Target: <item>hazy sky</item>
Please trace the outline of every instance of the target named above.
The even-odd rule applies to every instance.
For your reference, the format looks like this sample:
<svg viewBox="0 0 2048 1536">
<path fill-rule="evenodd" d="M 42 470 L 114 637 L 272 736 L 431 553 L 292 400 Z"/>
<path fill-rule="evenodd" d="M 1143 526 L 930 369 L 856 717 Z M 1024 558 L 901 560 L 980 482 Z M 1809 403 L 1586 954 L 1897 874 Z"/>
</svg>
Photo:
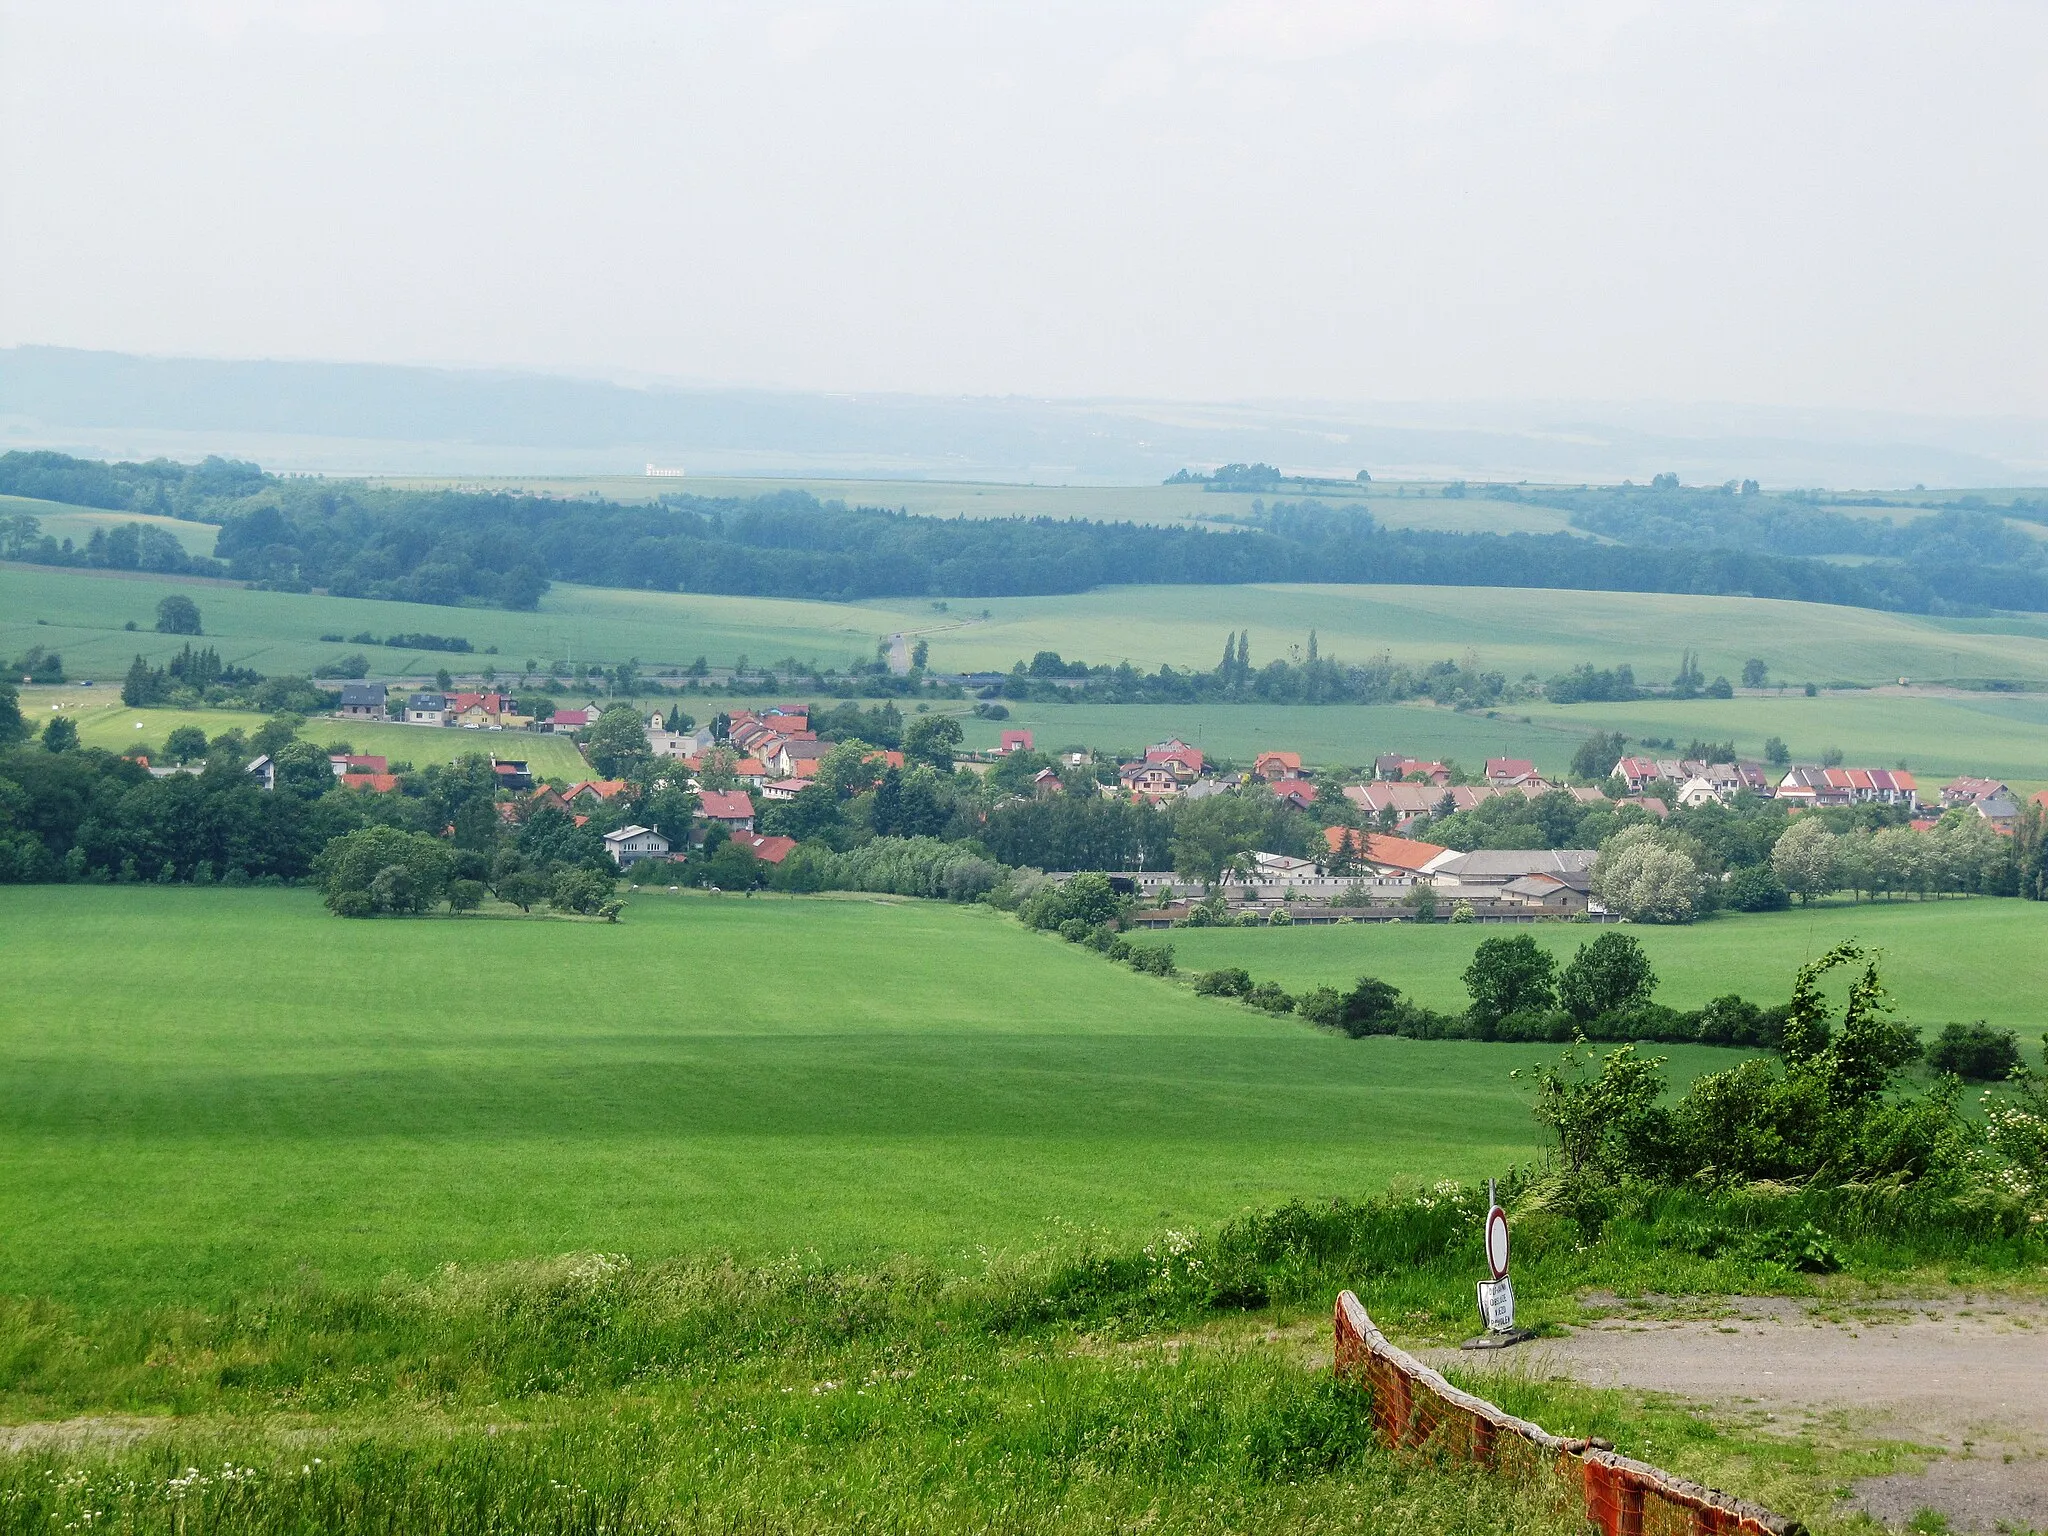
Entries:
<svg viewBox="0 0 2048 1536">
<path fill-rule="evenodd" d="M 1709 400 L 2048 416 L 2048 3 L 1677 4 L 1466 0 L 815 6 L 434 0 L 0 0 L 0 339 L 163 353 L 486 364 L 835 389 L 1225 398 Z"/>
</svg>

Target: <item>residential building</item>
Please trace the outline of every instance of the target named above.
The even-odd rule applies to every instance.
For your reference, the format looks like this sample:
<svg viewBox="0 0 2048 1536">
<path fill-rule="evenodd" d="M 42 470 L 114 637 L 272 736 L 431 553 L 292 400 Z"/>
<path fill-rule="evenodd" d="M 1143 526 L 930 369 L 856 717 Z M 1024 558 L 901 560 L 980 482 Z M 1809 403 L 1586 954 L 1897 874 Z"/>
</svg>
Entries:
<svg viewBox="0 0 2048 1536">
<path fill-rule="evenodd" d="M 329 761 L 331 770 L 337 778 L 344 778 L 351 774 L 383 774 L 388 772 L 388 762 L 385 756 L 330 754 Z"/>
<path fill-rule="evenodd" d="M 1155 801 L 1170 799 L 1180 793 L 1182 784 L 1173 767 L 1163 763 L 1140 762 L 1122 765 L 1118 773 L 1123 789 L 1135 797 Z"/>
<path fill-rule="evenodd" d="M 810 784 L 809 780 L 791 778 L 770 780 L 760 783 L 758 788 L 762 798 L 771 801 L 784 801 L 793 799 Z"/>
<path fill-rule="evenodd" d="M 1496 787 L 1518 786 L 1540 779 L 1535 766 L 1530 760 L 1506 758 L 1490 758 L 1485 760 L 1484 777 L 1487 783 Z"/>
<path fill-rule="evenodd" d="M 1630 793 L 1639 795 L 1647 785 L 1660 781 L 1664 777 L 1656 760 L 1636 756 L 1625 756 L 1619 760 L 1611 771 L 1610 777 L 1619 777 L 1624 780 Z"/>
<path fill-rule="evenodd" d="M 778 866 L 799 846 L 794 838 L 778 835 L 765 835 L 743 831 L 733 834 L 731 841 L 750 850 L 758 862 Z"/>
<path fill-rule="evenodd" d="M 647 859 L 666 858 L 670 852 L 668 840 L 657 831 L 635 824 L 604 834 L 602 839 L 606 850 L 618 867 L 623 870 Z"/>
<path fill-rule="evenodd" d="M 350 772 L 342 776 L 340 781 L 344 788 L 373 791 L 378 794 L 398 791 L 400 782 L 397 776 L 386 772 Z M 500 806 L 501 811 L 511 810 L 511 806 Z"/>
<path fill-rule="evenodd" d="M 1375 760 L 1374 773 L 1378 780 L 1393 782 L 1408 781 L 1418 776 L 1438 785 L 1447 784 L 1452 776 L 1448 764 L 1435 760 L 1425 761 L 1398 754 L 1383 754 Z"/>
<path fill-rule="evenodd" d="M 1792 768 L 1778 785 L 1777 796 L 1796 806 L 1837 806 L 1870 803 L 1917 808 L 1917 786 L 1912 774 L 1904 770 L 1827 767 L 1803 765 Z"/>
<path fill-rule="evenodd" d="M 408 700 L 405 710 L 405 719 L 408 724 L 440 726 L 447 724 L 448 712 L 448 701 L 445 695 L 433 692 L 414 693 Z"/>
<path fill-rule="evenodd" d="M 563 799 L 567 807 L 573 809 L 594 804 L 600 804 L 626 791 L 630 786 L 627 780 L 593 780 L 574 783 L 564 792 Z"/>
<path fill-rule="evenodd" d="M 1204 753 L 1175 737 L 1166 742 L 1155 744 L 1146 749 L 1143 760 L 1147 764 L 1170 764 L 1177 778 L 1184 783 L 1202 775 L 1205 764 Z"/>
<path fill-rule="evenodd" d="M 1687 779 L 1677 790 L 1676 797 L 1680 807 L 1691 809 L 1708 804 L 1721 804 L 1724 798 L 1720 789 L 1705 776 L 1696 775 Z"/>
<path fill-rule="evenodd" d="M 1304 778 L 1299 753 L 1282 751 L 1265 751 L 1256 755 L 1253 767 L 1253 776 L 1274 783 Z"/>
<path fill-rule="evenodd" d="M 493 755 L 489 760 L 501 786 L 508 789 L 526 789 L 532 786 L 532 777 L 526 760 L 501 759 Z"/>
<path fill-rule="evenodd" d="M 1055 770 L 1049 767 L 1035 774 L 1031 781 L 1032 798 L 1039 800 L 1045 800 L 1064 793 L 1065 786 Z"/>
<path fill-rule="evenodd" d="M 1034 742 L 1033 733 L 1027 729 L 1002 730 L 997 751 L 1004 756 L 1017 752 L 1034 750 Z"/>
<path fill-rule="evenodd" d="M 1297 809 L 1306 810 L 1314 805 L 1317 787 L 1308 779 L 1296 777 L 1273 781 L 1270 786 L 1275 797 L 1294 805 Z"/>
<path fill-rule="evenodd" d="M 700 796 L 699 815 L 702 819 L 722 824 L 732 831 L 753 831 L 755 812 L 750 796 L 744 791 L 704 790 Z"/>
<path fill-rule="evenodd" d="M 271 757 L 266 754 L 253 759 L 247 766 L 245 771 L 258 782 L 260 788 L 266 791 L 274 791 L 276 779 L 275 765 Z"/>
<path fill-rule="evenodd" d="M 349 682 L 342 685 L 336 712 L 340 718 L 383 721 L 387 716 L 387 687 L 384 683 L 362 682 Z"/>
<path fill-rule="evenodd" d="M 2014 798 L 2010 786 L 2000 781 L 1980 777 L 1964 776 L 1952 781 L 1939 791 L 1940 806 L 1947 808 L 1962 805 L 1973 805 L 1980 801 L 1995 797 Z"/>
</svg>

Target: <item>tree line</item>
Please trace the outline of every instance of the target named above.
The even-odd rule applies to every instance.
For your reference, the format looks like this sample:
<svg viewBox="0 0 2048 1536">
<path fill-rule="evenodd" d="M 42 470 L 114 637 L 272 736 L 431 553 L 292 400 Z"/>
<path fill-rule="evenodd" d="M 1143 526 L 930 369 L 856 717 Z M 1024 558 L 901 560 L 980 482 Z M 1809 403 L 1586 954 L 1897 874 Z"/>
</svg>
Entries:
<svg viewBox="0 0 2048 1536">
<path fill-rule="evenodd" d="M 2048 610 L 2048 574 L 2037 566 L 1947 561 L 1843 567 L 1802 555 L 1683 543 L 1601 543 L 1572 534 L 1453 533 L 1380 527 L 1367 510 L 1304 501 L 1255 506 L 1247 527 L 1223 529 L 1045 518 L 979 519 L 928 517 L 780 491 L 752 498 L 675 494 L 650 503 L 373 487 L 357 482 L 280 478 L 222 460 L 199 466 L 105 465 L 45 453 L 0 455 L 0 488 L 218 522 L 215 558 L 232 577 L 273 588 L 444 604 L 483 602 L 530 610 L 553 580 L 632 588 L 838 600 L 929 595 L 990 596 L 1072 593 L 1110 584 L 1172 585 L 1320 581 L 1753 595 L 1922 613 L 1994 607 Z M 1966 545 L 1979 525 L 1956 513 L 1941 549 Z"/>
</svg>

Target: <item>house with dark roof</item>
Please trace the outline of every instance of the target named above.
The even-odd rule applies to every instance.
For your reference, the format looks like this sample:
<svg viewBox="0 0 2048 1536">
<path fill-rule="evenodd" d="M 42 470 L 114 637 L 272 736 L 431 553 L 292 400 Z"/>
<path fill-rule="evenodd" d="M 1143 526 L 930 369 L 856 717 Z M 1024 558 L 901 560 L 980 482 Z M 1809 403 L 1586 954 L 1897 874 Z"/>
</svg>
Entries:
<svg viewBox="0 0 2048 1536">
<path fill-rule="evenodd" d="M 371 720 L 383 721 L 387 714 L 387 687 L 384 683 L 362 682 L 345 682 L 341 688 L 336 711 L 337 716 L 346 719 Z"/>
<path fill-rule="evenodd" d="M 602 839 L 607 853 L 622 871 L 648 859 L 666 858 L 670 852 L 668 840 L 657 831 L 636 824 L 620 828 L 604 834 Z"/>
<path fill-rule="evenodd" d="M 405 709 L 405 720 L 407 724 L 441 726 L 447 724 L 449 704 L 446 696 L 437 692 L 421 692 L 413 694 L 408 700 Z"/>
</svg>

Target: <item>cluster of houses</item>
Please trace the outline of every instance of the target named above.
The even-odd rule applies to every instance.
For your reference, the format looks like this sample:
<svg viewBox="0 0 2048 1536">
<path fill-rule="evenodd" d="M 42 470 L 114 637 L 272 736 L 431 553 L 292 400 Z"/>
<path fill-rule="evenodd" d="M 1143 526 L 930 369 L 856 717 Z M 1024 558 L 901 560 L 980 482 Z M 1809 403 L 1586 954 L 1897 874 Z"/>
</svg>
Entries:
<svg viewBox="0 0 2048 1536">
<path fill-rule="evenodd" d="M 494 691 L 476 692 L 417 691 L 406 697 L 399 718 L 408 725 L 496 730 L 525 729 L 566 733 L 581 730 L 595 723 L 601 711 L 597 706 L 555 711 L 548 719 L 539 721 L 521 711 L 512 695 Z M 341 719 L 382 722 L 389 720 L 390 697 L 387 685 L 380 682 L 348 682 L 341 689 L 335 713 Z"/>
</svg>

